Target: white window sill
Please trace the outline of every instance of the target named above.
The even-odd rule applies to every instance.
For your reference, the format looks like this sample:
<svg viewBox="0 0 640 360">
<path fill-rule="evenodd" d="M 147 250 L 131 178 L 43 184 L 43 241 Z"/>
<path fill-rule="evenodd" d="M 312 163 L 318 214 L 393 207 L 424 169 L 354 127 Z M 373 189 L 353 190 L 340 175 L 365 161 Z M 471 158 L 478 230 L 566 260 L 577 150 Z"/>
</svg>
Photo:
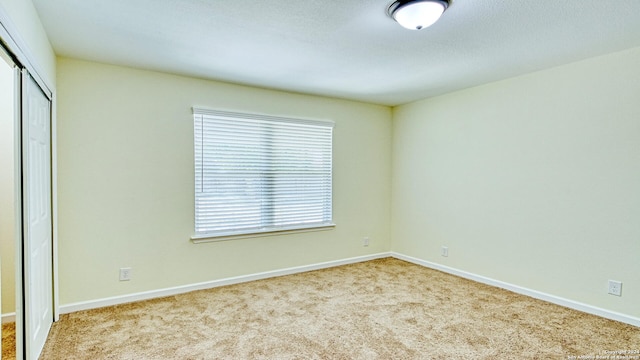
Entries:
<svg viewBox="0 0 640 360">
<path fill-rule="evenodd" d="M 250 233 L 235 234 L 231 233 L 227 234 L 211 234 L 193 235 L 190 240 L 195 244 L 233 240 L 251 238 L 290 234 L 312 232 L 331 230 L 335 228 L 336 224 L 326 224 L 322 225 L 278 230 L 272 230 L 258 231 Z"/>
</svg>

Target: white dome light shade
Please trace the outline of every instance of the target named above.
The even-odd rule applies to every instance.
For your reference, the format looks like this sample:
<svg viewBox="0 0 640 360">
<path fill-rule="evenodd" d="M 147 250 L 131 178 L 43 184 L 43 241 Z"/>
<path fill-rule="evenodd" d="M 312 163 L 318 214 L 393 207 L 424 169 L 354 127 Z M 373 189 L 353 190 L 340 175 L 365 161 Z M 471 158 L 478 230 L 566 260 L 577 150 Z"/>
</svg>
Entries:
<svg viewBox="0 0 640 360">
<path fill-rule="evenodd" d="M 400 25 L 408 29 L 415 30 L 419 30 L 433 25 L 441 16 L 448 6 L 448 2 L 439 0 L 415 0 L 413 1 L 396 1 L 390 6 L 388 11 L 390 16 L 396 20 Z"/>
</svg>

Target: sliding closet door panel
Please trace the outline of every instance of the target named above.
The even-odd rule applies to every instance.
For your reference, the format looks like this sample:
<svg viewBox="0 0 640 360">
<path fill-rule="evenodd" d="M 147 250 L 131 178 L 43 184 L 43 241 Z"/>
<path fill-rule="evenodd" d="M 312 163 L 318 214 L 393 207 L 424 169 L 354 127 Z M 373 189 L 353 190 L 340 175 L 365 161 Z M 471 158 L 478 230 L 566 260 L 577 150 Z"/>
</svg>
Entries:
<svg viewBox="0 0 640 360">
<path fill-rule="evenodd" d="M 45 343 L 53 321 L 52 272 L 52 237 L 51 148 L 51 102 L 25 70 L 22 77 L 23 98 L 22 133 L 23 208 L 24 260 L 24 285 L 25 341 L 26 359 L 37 359 Z"/>
</svg>

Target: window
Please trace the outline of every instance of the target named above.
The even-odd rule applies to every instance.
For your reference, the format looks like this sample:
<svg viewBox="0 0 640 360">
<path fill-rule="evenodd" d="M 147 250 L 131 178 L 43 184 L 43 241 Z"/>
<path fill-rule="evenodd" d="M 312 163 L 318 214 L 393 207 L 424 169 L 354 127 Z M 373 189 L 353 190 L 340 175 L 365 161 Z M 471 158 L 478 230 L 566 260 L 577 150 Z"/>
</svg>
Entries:
<svg viewBox="0 0 640 360">
<path fill-rule="evenodd" d="M 260 115 L 244 114 L 194 108 L 195 166 L 195 239 L 328 227 L 332 226 L 332 144 L 333 122 L 284 118 Z"/>
</svg>

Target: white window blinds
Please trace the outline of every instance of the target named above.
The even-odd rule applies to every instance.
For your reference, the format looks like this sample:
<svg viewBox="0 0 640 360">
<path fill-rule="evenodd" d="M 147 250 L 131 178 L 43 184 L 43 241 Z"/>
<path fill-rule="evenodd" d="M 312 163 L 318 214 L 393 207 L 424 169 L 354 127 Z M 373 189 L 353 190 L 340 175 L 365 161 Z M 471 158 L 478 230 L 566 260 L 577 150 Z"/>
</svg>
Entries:
<svg viewBox="0 0 640 360">
<path fill-rule="evenodd" d="M 195 164 L 195 235 L 212 237 L 300 229 L 332 225 L 332 144 L 333 122 L 295 119 L 209 110 L 194 108 Z"/>
</svg>

